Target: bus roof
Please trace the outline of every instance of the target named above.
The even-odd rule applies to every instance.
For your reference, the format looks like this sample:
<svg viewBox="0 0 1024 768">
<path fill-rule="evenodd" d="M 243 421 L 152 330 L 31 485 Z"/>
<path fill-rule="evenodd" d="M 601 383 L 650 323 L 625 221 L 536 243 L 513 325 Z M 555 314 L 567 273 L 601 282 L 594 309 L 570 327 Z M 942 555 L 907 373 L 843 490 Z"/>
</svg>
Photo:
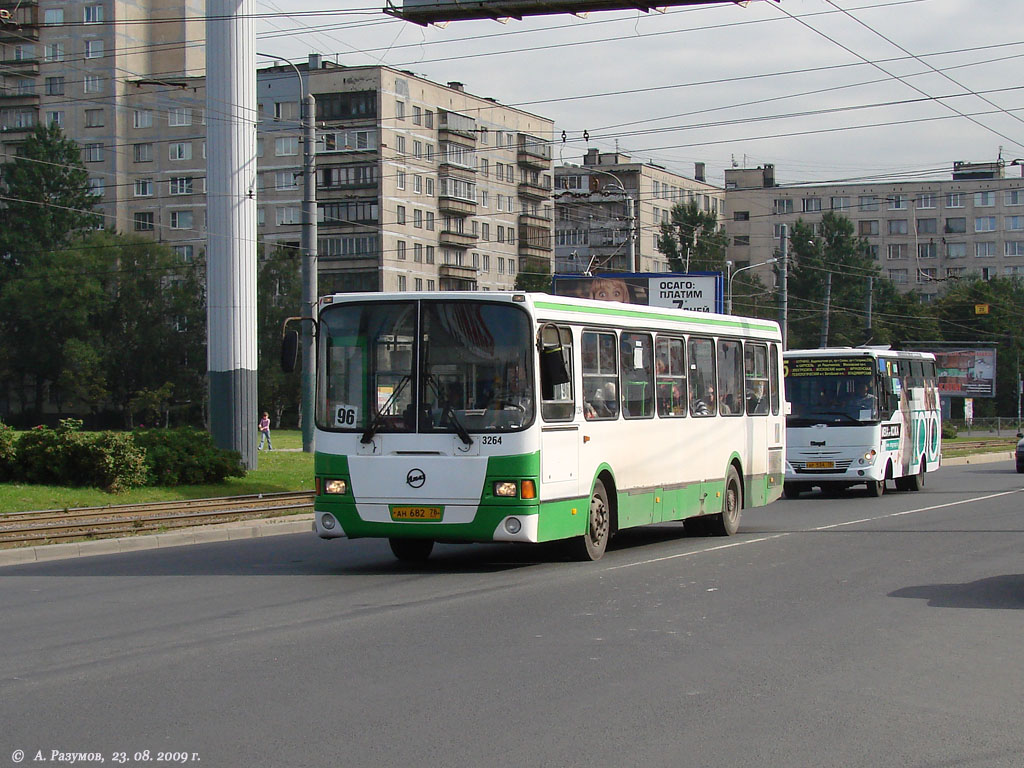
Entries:
<svg viewBox="0 0 1024 768">
<path fill-rule="evenodd" d="M 661 330 L 728 335 L 751 336 L 768 340 L 781 341 L 781 330 L 777 323 L 769 320 L 687 310 L 558 296 L 542 293 L 515 291 L 507 292 L 485 291 L 430 291 L 426 292 L 375 292 L 338 294 L 322 297 L 319 305 L 321 310 L 330 304 L 362 301 L 457 300 L 520 303 L 529 308 L 536 319 L 541 321 L 568 322 L 635 328 L 653 328 Z"/>
<path fill-rule="evenodd" d="M 830 348 L 807 349 L 794 349 L 785 351 L 783 357 L 865 357 L 889 359 L 924 360 L 935 360 L 935 354 L 928 352 L 905 350 L 897 350 L 885 347 L 828 347 Z"/>
</svg>

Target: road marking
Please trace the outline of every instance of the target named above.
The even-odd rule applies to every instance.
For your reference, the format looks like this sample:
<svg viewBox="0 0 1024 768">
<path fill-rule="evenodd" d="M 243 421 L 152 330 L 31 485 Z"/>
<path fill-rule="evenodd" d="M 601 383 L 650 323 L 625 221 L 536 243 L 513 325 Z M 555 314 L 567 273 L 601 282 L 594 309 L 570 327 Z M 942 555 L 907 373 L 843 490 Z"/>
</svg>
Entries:
<svg viewBox="0 0 1024 768">
<path fill-rule="evenodd" d="M 812 528 L 805 531 L 792 531 L 729 543 L 697 550 L 608 567 L 605 571 L 617 570 L 642 565 L 650 564 L 702 554 L 783 538 L 797 533 L 816 532 L 903 516 L 915 513 L 929 511 L 982 501 L 1023 492 L 1024 488 L 1009 491 L 996 493 L 985 496 L 914 509 L 872 517 Z"/>
</svg>

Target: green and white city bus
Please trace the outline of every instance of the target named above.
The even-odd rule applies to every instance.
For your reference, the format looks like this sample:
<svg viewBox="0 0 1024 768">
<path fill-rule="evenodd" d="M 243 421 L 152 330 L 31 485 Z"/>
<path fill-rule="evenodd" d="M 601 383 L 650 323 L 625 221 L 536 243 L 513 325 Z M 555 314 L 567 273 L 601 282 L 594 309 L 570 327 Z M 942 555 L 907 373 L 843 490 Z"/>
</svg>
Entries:
<svg viewBox="0 0 1024 768">
<path fill-rule="evenodd" d="M 615 531 L 657 522 L 690 519 L 690 525 L 726 536 L 738 530 L 741 508 L 766 504 L 781 496 L 784 467 L 784 417 L 781 406 L 781 334 L 771 321 L 526 293 L 422 292 L 333 295 L 319 300 L 314 531 L 323 538 L 385 537 L 400 560 L 426 559 L 436 541 L 456 542 L 569 540 L 580 559 L 599 559 Z"/>
<path fill-rule="evenodd" d="M 865 484 L 870 495 L 881 497 L 890 478 L 899 490 L 917 491 L 923 489 L 925 473 L 939 469 L 941 454 L 941 418 L 934 354 L 878 348 L 828 348 L 811 350 L 789 350 L 784 355 L 786 394 L 791 410 L 787 418 L 787 462 L 784 492 L 787 498 L 795 497 L 817 485 L 826 493 L 857 484 Z"/>
</svg>

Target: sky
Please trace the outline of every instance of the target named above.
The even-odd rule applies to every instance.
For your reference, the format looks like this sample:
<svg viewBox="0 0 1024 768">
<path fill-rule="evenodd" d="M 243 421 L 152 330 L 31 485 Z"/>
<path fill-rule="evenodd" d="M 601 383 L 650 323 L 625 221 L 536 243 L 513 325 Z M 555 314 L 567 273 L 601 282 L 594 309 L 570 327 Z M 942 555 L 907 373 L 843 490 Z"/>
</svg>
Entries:
<svg viewBox="0 0 1024 768">
<path fill-rule="evenodd" d="M 440 82 L 461 81 L 469 92 L 555 120 L 555 162 L 578 163 L 588 147 L 624 153 L 692 177 L 695 162 L 705 162 L 708 182 L 723 186 L 725 168 L 775 164 L 778 183 L 949 179 L 954 161 L 987 162 L 1024 158 L 1024 1 L 1015 0 L 752 0 L 748 3 L 666 8 L 665 13 L 633 11 L 592 12 L 585 16 L 549 15 L 506 21 L 461 21 L 426 28 L 381 13 L 384 0 L 255 0 L 257 49 L 300 62 L 312 51 L 344 65 L 386 64 Z"/>
</svg>

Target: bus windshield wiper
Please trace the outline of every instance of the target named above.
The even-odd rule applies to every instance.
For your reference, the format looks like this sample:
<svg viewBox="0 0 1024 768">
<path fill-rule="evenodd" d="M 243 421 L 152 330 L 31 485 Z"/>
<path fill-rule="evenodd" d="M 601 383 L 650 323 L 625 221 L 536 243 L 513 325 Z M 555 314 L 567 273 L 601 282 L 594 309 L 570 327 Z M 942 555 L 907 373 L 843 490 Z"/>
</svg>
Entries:
<svg viewBox="0 0 1024 768">
<path fill-rule="evenodd" d="M 459 420 L 454 409 L 449 405 L 445 405 L 442 411 L 442 415 L 453 427 L 456 433 L 466 446 L 472 445 L 473 439 Z M 442 399 L 437 383 L 432 375 L 428 373 L 424 376 L 424 380 L 433 392 L 439 405 Z"/>
<path fill-rule="evenodd" d="M 394 391 L 382 407 L 377 412 L 370 424 L 364 432 L 361 438 L 361 443 L 369 443 L 373 437 L 383 424 L 385 417 L 385 413 L 389 411 L 391 406 L 395 403 L 403 390 L 410 380 L 411 376 L 407 374 L 402 376 Z"/>
</svg>

